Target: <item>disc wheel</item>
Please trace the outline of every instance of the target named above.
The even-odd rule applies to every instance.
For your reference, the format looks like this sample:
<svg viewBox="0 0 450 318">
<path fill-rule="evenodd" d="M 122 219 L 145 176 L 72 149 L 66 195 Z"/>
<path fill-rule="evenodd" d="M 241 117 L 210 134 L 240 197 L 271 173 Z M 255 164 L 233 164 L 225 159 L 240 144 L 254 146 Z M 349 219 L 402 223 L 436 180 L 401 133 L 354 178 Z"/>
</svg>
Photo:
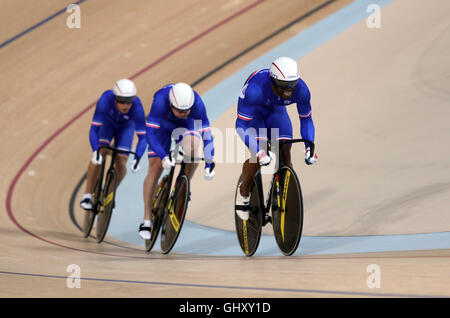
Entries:
<svg viewBox="0 0 450 318">
<path fill-rule="evenodd" d="M 182 228 L 188 205 L 190 189 L 189 179 L 185 174 L 177 178 L 174 190 L 174 195 L 170 197 L 166 209 L 161 231 L 161 251 L 165 254 L 170 252 L 175 244 Z"/>
<path fill-rule="evenodd" d="M 284 255 L 288 256 L 293 254 L 297 249 L 302 235 L 303 219 L 303 204 L 302 193 L 296 173 L 290 167 L 283 167 L 274 175 L 274 179 L 272 193 L 272 222 L 275 239 L 279 248 Z"/>
<path fill-rule="evenodd" d="M 115 203 L 115 199 L 116 181 L 117 179 L 115 170 L 110 170 L 107 175 L 102 197 L 98 207 L 97 219 L 96 232 L 96 238 L 98 243 L 102 242 L 107 232 L 108 227 L 111 219 L 112 213 Z"/>
<path fill-rule="evenodd" d="M 254 179 L 252 183 L 250 189 L 249 216 L 249 220 L 243 220 L 237 215 L 236 210 L 236 200 L 239 188 L 241 182 L 241 178 L 239 178 L 235 194 L 235 224 L 236 232 L 239 244 L 242 250 L 246 256 L 252 256 L 256 251 L 258 247 L 260 241 L 262 225 L 262 213 L 260 208 L 259 199 L 259 192 L 255 181 Z"/>
<path fill-rule="evenodd" d="M 168 200 L 169 190 L 170 185 L 168 181 L 168 176 L 164 176 L 158 185 L 158 188 L 156 192 L 154 197 L 152 210 L 151 215 L 152 224 L 151 229 L 151 236 L 149 240 L 145 240 L 145 247 L 147 252 L 151 251 L 157 239 L 161 226 L 164 214 L 164 211 Z"/>
<path fill-rule="evenodd" d="M 83 235 L 86 239 L 90 235 L 95 219 L 98 204 L 100 195 L 101 195 L 100 190 L 101 186 L 100 177 L 99 177 L 96 182 L 94 187 L 94 191 L 92 194 L 92 210 L 90 211 L 85 211 L 84 217 L 83 228 Z"/>
</svg>

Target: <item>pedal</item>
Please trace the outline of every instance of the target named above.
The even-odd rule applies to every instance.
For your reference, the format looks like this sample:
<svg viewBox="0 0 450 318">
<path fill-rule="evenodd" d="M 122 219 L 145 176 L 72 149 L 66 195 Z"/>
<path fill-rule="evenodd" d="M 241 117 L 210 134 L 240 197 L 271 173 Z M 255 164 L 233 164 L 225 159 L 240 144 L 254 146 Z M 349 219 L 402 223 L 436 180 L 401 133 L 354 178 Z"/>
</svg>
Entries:
<svg viewBox="0 0 450 318">
<path fill-rule="evenodd" d="M 264 226 L 269 223 L 273 224 L 272 223 L 272 217 L 269 215 L 265 215 L 264 222 L 263 221 L 263 226 Z"/>
</svg>

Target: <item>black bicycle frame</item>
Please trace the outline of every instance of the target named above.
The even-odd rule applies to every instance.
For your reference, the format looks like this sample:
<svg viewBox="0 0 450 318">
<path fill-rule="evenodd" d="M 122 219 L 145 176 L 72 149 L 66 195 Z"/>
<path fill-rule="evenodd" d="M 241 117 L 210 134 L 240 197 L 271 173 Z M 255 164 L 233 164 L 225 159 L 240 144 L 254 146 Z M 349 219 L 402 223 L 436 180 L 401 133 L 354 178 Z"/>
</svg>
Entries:
<svg viewBox="0 0 450 318">
<path fill-rule="evenodd" d="M 181 167 L 178 177 L 184 174 L 185 174 L 185 170 L 186 164 L 191 163 L 193 163 L 206 160 L 206 159 L 202 157 L 196 158 L 198 157 L 193 157 L 188 159 L 190 159 L 190 162 L 185 162 L 184 159 L 179 163 L 175 163 L 178 164 L 181 166 Z M 182 154 L 184 158 L 184 154 L 180 151 L 178 146 L 176 146 L 174 150 L 170 152 L 169 153 L 169 159 L 172 160 L 172 152 L 174 152 L 174 153 L 178 151 L 181 156 Z M 176 166 L 172 167 L 169 174 L 170 174 L 169 180 L 171 181 L 172 180 L 175 168 L 175 167 Z M 213 162 L 212 162 L 211 169 L 212 172 L 216 164 Z"/>
<path fill-rule="evenodd" d="M 99 146 L 97 152 L 97 159 L 99 159 L 100 153 L 100 149 L 107 149 L 111 151 L 112 151 L 112 155 L 110 166 L 108 170 L 109 171 L 111 170 L 115 161 L 116 156 L 121 153 L 124 154 L 132 154 L 134 155 L 136 159 L 136 162 L 134 168 L 135 170 L 139 164 L 140 158 L 135 152 L 131 151 L 123 150 L 119 149 L 109 146 Z"/>
<path fill-rule="evenodd" d="M 269 213 L 271 206 L 273 183 L 274 178 L 273 176 L 270 183 L 269 194 L 267 199 L 264 203 L 264 196 L 262 179 L 260 168 L 255 176 L 256 182 L 256 186 L 258 187 L 259 199 L 259 205 L 263 213 L 263 226 L 272 221 Z M 315 146 L 313 142 L 307 139 L 301 139 L 279 140 L 269 140 L 268 143 L 271 147 L 274 144 L 278 144 L 278 151 L 279 165 L 277 171 L 273 175 L 277 174 L 285 165 L 284 161 L 281 155 L 281 146 L 285 144 L 290 144 L 300 142 L 309 143 L 311 156 L 315 155 L 314 154 Z"/>
</svg>

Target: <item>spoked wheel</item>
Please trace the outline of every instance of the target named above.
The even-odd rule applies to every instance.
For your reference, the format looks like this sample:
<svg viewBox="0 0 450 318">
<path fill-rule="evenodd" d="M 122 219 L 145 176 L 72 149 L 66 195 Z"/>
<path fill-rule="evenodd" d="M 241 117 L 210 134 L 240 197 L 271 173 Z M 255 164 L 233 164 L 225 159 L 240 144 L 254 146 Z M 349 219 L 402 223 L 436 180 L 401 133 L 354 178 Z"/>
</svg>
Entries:
<svg viewBox="0 0 450 318">
<path fill-rule="evenodd" d="M 95 183 L 94 191 L 92 194 L 92 201 L 93 209 L 90 211 L 85 211 L 84 219 L 83 234 L 86 239 L 90 234 L 94 223 L 98 205 L 99 199 L 101 194 L 100 187 L 101 187 L 100 176 Z"/>
<path fill-rule="evenodd" d="M 274 175 L 272 197 L 272 220 L 274 235 L 278 246 L 282 253 L 287 256 L 292 255 L 296 250 L 299 244 L 302 232 L 303 222 L 303 202 L 300 184 L 296 174 L 290 167 L 283 167 Z"/>
<path fill-rule="evenodd" d="M 254 179 L 250 188 L 249 218 L 248 220 L 243 220 L 239 217 L 235 211 L 235 224 L 238 241 L 242 250 L 246 256 L 252 256 L 256 251 L 258 247 L 260 241 L 262 225 L 262 212 L 260 208 L 259 199 L 259 193 L 257 185 Z M 241 182 L 241 177 L 240 177 L 236 188 L 235 197 L 235 209 L 236 211 L 236 203 L 237 191 L 239 191 L 239 187 Z"/>
<path fill-rule="evenodd" d="M 151 236 L 149 240 L 145 240 L 145 247 L 147 252 L 150 252 L 154 245 L 158 236 L 161 226 L 164 214 L 164 211 L 167 204 L 170 186 L 169 181 L 169 177 L 165 175 L 160 182 L 157 190 L 154 197 L 152 210 L 151 215 L 152 224 L 151 229 Z"/>
<path fill-rule="evenodd" d="M 169 253 L 175 244 L 178 237 L 181 231 L 188 205 L 190 189 L 189 178 L 185 175 L 181 175 L 177 180 L 174 189 L 174 191 L 169 200 L 165 213 L 161 231 L 161 249 L 164 254 Z"/>
<path fill-rule="evenodd" d="M 98 206 L 96 234 L 97 241 L 98 243 L 102 242 L 106 234 L 110 221 L 113 209 L 115 204 L 115 199 L 116 181 L 117 179 L 115 170 L 110 170 L 107 175 L 106 179 L 105 186 L 101 200 Z"/>
</svg>

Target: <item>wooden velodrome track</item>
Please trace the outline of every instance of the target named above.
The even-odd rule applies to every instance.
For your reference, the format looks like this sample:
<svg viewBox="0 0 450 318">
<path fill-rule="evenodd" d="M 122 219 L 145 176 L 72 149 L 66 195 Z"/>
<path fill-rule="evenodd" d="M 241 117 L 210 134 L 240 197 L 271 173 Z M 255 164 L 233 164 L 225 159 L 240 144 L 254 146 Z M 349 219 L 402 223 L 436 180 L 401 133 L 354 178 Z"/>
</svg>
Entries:
<svg viewBox="0 0 450 318">
<path fill-rule="evenodd" d="M 88 141 L 88 131 L 95 100 L 119 78 L 132 77 L 148 113 L 154 92 L 166 83 L 180 81 L 196 83 L 195 89 L 202 94 L 259 56 L 352 2 L 348 0 L 332 1 L 313 13 L 307 13 L 327 2 L 323 0 L 181 1 L 126 1 L 88 0 L 81 3 L 81 29 L 70 29 L 65 25 L 69 13 L 64 12 L 47 19 L 70 3 L 66 1 L 2 0 L 0 15 L 0 39 L 3 43 L 40 22 L 45 22 L 0 47 L 1 158 L 1 198 L 5 205 L 0 221 L 0 297 L 367 297 L 450 296 L 450 249 L 411 250 L 415 242 L 399 251 L 295 256 L 217 256 L 176 253 L 165 255 L 155 252 L 148 254 L 139 247 L 108 237 L 102 245 L 83 237 L 69 217 L 68 208 L 73 191 L 85 171 L 91 153 Z M 450 232 L 450 128 L 449 25 L 450 1 L 395 0 L 382 9 L 382 28 L 370 30 L 363 21 L 344 31 L 299 60 L 302 76 L 311 88 L 319 163 L 311 168 L 304 165 L 300 148 L 293 151 L 297 159 L 294 164 L 302 179 L 305 202 L 304 236 L 353 237 L 444 232 Z M 200 168 L 193 181 L 193 201 L 186 217 L 191 221 L 218 229 L 233 230 L 232 196 L 240 165 L 218 163 L 216 179 L 208 183 L 203 181 Z M 75 263 L 81 267 L 81 288 L 66 287 L 67 266 Z M 381 288 L 368 288 L 369 264 L 377 264 L 381 270 Z M 234 127 L 235 107 L 230 108 L 212 125 L 223 129 Z M 281 29 L 279 33 L 247 52 L 242 51 Z M 299 131 L 294 108 L 289 108 L 296 135 Z M 75 216 L 80 222 L 83 212 L 78 208 L 79 192 L 75 207 Z M 227 61 L 232 61 L 208 77 L 204 76 Z M 283 29 L 290 22 L 305 15 L 303 19 Z M 209 196 L 203 201 L 198 199 L 206 190 Z"/>
</svg>

